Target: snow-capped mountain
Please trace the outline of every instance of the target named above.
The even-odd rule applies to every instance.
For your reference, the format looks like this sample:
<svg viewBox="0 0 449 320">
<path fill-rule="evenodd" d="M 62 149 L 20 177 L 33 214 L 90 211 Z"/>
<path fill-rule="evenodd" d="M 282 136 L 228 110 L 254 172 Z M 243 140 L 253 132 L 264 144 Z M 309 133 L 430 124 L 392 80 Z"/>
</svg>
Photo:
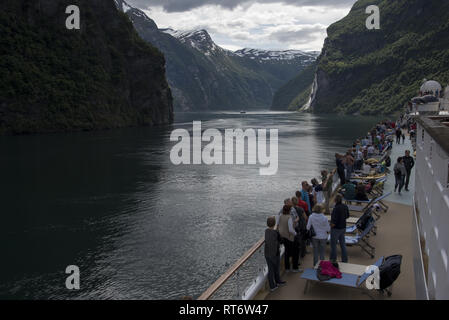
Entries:
<svg viewBox="0 0 449 320">
<path fill-rule="evenodd" d="M 245 109 L 267 107 L 271 104 L 274 92 L 305 68 L 316 60 L 316 54 L 298 51 L 269 51 L 250 49 L 245 49 L 234 52 L 222 48 L 215 43 L 207 31 L 203 29 L 186 31 L 177 31 L 170 29 L 159 29 L 156 23 L 141 10 L 133 7 L 123 0 L 115 0 L 116 7 L 128 16 L 141 38 L 160 50 L 164 55 L 166 63 L 167 80 L 171 88 L 176 110 L 222 110 Z"/>
<path fill-rule="evenodd" d="M 320 53 L 318 52 L 306 52 L 298 50 L 275 51 L 255 49 L 245 48 L 234 52 L 235 54 L 241 57 L 244 57 L 262 62 L 271 61 L 289 61 L 297 59 L 301 59 L 307 64 L 313 63 L 317 58 Z"/>
<path fill-rule="evenodd" d="M 198 30 L 184 31 L 178 31 L 171 29 L 160 29 L 161 31 L 170 35 L 176 38 L 184 44 L 188 45 L 202 52 L 207 56 L 211 55 L 218 52 L 224 52 L 225 50 L 217 45 L 216 45 L 207 31 L 203 29 Z"/>
<path fill-rule="evenodd" d="M 170 29 L 159 29 L 163 32 L 171 35 L 181 41 L 181 42 L 199 50 L 205 54 L 210 55 L 215 52 L 220 52 L 225 53 L 228 55 L 235 55 L 244 58 L 248 58 L 259 62 L 288 61 L 296 60 L 300 59 L 306 65 L 314 62 L 321 52 L 306 52 L 298 50 L 286 50 L 282 51 L 254 49 L 246 48 L 233 52 L 222 48 L 215 44 L 208 32 L 203 29 L 197 30 L 181 31 Z"/>
</svg>

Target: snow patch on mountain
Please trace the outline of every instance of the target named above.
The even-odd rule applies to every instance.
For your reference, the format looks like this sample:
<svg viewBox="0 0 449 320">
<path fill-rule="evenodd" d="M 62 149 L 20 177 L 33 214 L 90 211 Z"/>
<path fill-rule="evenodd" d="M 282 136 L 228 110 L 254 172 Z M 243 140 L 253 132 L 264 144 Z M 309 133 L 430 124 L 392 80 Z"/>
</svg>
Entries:
<svg viewBox="0 0 449 320">
<path fill-rule="evenodd" d="M 169 34 L 174 37 L 178 39 L 181 43 L 187 44 L 196 49 L 202 52 L 208 57 L 214 53 L 225 50 L 215 44 L 210 36 L 207 31 L 203 29 L 197 30 L 191 30 L 185 31 L 169 29 L 159 29 L 163 32 Z"/>
<path fill-rule="evenodd" d="M 253 60 L 266 61 L 287 61 L 297 59 L 301 59 L 312 62 L 316 60 L 320 52 L 306 52 L 299 50 L 293 50 L 275 51 L 255 49 L 245 48 L 234 52 L 237 55 L 241 57 L 245 57 L 249 58 Z"/>
</svg>

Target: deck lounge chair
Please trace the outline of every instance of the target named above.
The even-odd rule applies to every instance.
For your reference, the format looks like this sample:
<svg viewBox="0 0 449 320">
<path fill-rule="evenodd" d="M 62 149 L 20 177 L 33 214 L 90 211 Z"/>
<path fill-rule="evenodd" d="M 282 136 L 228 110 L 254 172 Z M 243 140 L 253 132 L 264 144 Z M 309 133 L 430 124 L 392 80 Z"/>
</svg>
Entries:
<svg viewBox="0 0 449 320">
<path fill-rule="evenodd" d="M 385 212 L 388 210 L 388 206 L 382 203 L 384 199 L 392 194 L 392 192 L 391 192 L 374 199 L 366 203 L 368 204 L 365 207 L 361 206 L 348 205 L 349 210 L 361 212 L 363 212 L 364 215 L 367 211 L 372 210 L 371 214 L 375 214 L 376 220 L 379 220 L 381 216 L 376 208 L 376 205 L 381 209 Z M 358 223 L 361 217 L 350 217 L 347 219 L 347 223 L 353 225 L 357 224 Z M 328 219 L 328 221 L 331 221 L 331 215 L 325 215 Z"/>
<path fill-rule="evenodd" d="M 346 233 L 353 233 L 357 230 L 360 230 L 362 222 L 368 219 L 368 223 L 373 222 L 374 218 L 373 217 L 373 211 L 375 211 L 374 207 L 371 207 L 366 210 L 366 211 L 356 222 L 350 226 L 347 226 L 346 231 Z M 374 227 L 371 232 L 375 235 L 377 234 L 376 231 L 377 228 L 374 224 Z"/>
<path fill-rule="evenodd" d="M 354 225 L 361 219 L 358 217 L 349 217 L 346 221 L 348 224 Z M 329 222 L 331 221 L 331 215 L 328 215 L 326 216 Z"/>
<path fill-rule="evenodd" d="M 340 267 L 340 271 L 342 274 L 342 279 L 333 278 L 329 280 L 325 281 L 320 281 L 317 277 L 317 269 L 315 268 L 306 269 L 301 275 L 301 279 L 305 279 L 307 281 L 304 290 L 304 294 L 306 294 L 308 290 L 311 283 L 326 283 L 334 285 L 352 288 L 361 289 L 370 291 L 363 285 L 372 273 L 365 272 L 368 266 L 359 265 L 351 264 L 339 263 Z M 384 260 L 383 256 L 372 265 L 379 267 L 381 266 Z M 368 292 L 366 293 L 372 298 Z"/>
<path fill-rule="evenodd" d="M 369 182 L 367 181 L 374 180 L 375 180 L 377 184 L 380 180 L 381 181 L 387 177 L 386 173 L 382 173 L 384 174 L 378 174 L 374 176 L 368 176 L 363 174 L 356 176 L 358 175 L 353 175 L 350 180 L 352 182 L 358 183 L 364 181 Z"/>
<path fill-rule="evenodd" d="M 364 251 L 369 254 L 371 258 L 374 258 L 375 252 L 375 248 L 367 241 L 371 233 L 375 235 L 377 234 L 376 231 L 375 220 L 371 216 L 371 220 L 368 223 L 364 230 L 360 233 L 354 236 L 348 235 L 345 236 L 345 244 L 348 246 L 358 246 Z M 327 241 L 330 242 L 331 235 L 329 235 Z M 349 228 L 347 228 L 345 233 L 348 233 Z M 358 229 L 356 227 L 354 231 Z"/>
<path fill-rule="evenodd" d="M 366 214 L 368 214 L 372 217 L 374 213 L 378 219 L 379 215 L 375 206 L 374 205 L 367 208 L 362 215 L 363 216 L 357 217 L 351 216 L 346 220 L 347 224 L 350 224 L 351 226 L 347 228 L 346 234 L 347 233 L 351 233 L 355 231 L 356 230 L 356 226 L 362 219 Z M 329 223 L 331 220 L 331 215 L 327 215 L 326 218 L 327 216 Z M 348 206 L 350 210 L 351 210 L 351 206 Z"/>
<path fill-rule="evenodd" d="M 369 234 L 374 231 L 375 225 L 374 221 L 372 221 L 372 222 L 368 224 L 366 228 L 360 234 L 353 236 L 345 236 L 345 242 L 347 246 L 358 246 L 364 251 L 369 254 L 371 258 L 374 258 L 375 252 L 375 247 L 374 247 L 368 242 Z"/>
<path fill-rule="evenodd" d="M 377 198 L 383 195 L 385 182 L 387 181 L 387 179 L 386 177 L 382 179 L 375 183 L 369 194 Z"/>
<path fill-rule="evenodd" d="M 389 207 L 382 201 L 384 200 L 392 194 L 392 192 L 390 192 L 375 198 L 374 198 L 368 201 L 352 200 L 345 199 L 343 200 L 347 203 L 350 210 L 357 211 L 365 211 L 376 203 L 379 204 L 384 212 L 387 212 Z M 357 206 L 351 205 L 352 202 L 361 203 L 361 204 L 365 204 L 365 206 Z M 381 216 L 376 213 L 375 213 L 377 218 L 381 218 L 379 217 Z"/>
</svg>

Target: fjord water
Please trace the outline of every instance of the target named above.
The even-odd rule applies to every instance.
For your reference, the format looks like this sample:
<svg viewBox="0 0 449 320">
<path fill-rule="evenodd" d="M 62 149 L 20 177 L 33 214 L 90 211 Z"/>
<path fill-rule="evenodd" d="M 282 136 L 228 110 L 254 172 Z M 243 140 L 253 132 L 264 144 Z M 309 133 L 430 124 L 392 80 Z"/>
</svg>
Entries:
<svg viewBox="0 0 449 320">
<path fill-rule="evenodd" d="M 0 137 L 1 202 L 0 245 L 1 250 L 0 279 L 0 298 L 7 299 L 176 299 L 186 295 L 198 296 L 263 235 L 267 216 L 278 213 L 284 198 L 291 197 L 302 181 L 318 177 L 321 169 L 334 167 L 334 152 L 345 152 L 355 139 L 365 134 L 379 119 L 374 118 L 328 115 L 323 116 L 294 113 L 250 112 L 246 114 L 217 112 L 177 114 L 174 126 L 153 128 L 134 128 L 96 132 Z M 259 165 L 229 166 L 171 165 L 169 154 L 174 143 L 169 139 L 172 130 L 178 128 L 192 129 L 192 120 L 201 120 L 203 129 L 216 128 L 221 130 L 230 128 L 279 129 L 279 170 L 275 176 L 259 176 Z M 79 291 L 68 291 L 65 286 L 65 268 L 70 265 L 78 265 L 81 273 L 81 287 Z"/>
</svg>

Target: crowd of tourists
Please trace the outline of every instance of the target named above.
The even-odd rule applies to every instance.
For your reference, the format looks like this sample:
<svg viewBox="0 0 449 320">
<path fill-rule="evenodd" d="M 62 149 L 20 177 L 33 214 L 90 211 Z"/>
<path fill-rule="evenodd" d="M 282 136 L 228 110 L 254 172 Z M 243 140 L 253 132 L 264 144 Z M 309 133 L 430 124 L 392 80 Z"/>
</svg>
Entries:
<svg viewBox="0 0 449 320">
<path fill-rule="evenodd" d="M 397 122 L 386 121 L 380 122 L 361 139 L 355 141 L 352 147 L 344 154 L 336 154 L 336 168 L 332 173 L 324 169 L 321 173 L 320 181 L 315 178 L 310 181 L 302 181 L 300 190 L 295 192 L 295 196 L 284 200 L 284 205 L 276 216 L 267 218 L 267 228 L 265 232 L 265 256 L 268 267 L 268 278 L 271 292 L 286 283 L 280 279 L 280 244 L 284 244 L 284 267 L 287 272 L 299 273 L 303 271 L 300 267 L 310 245 L 313 247 L 313 265 L 316 266 L 319 261 L 325 260 L 325 250 L 329 239 L 330 247 L 330 255 L 329 260 L 333 263 L 337 261 L 337 243 L 341 250 L 341 262 L 348 262 L 348 258 L 345 241 L 346 221 L 349 217 L 349 209 L 344 200 L 350 200 L 369 201 L 368 194 L 374 186 L 375 181 L 361 182 L 352 182 L 353 173 L 368 175 L 373 169 L 371 161 L 373 157 L 382 157 L 382 162 L 375 165 L 382 171 L 391 165 L 388 152 L 393 146 L 394 135 L 399 131 L 401 139 L 407 129 L 410 134 L 414 124 L 402 116 Z M 415 164 L 408 150 L 405 156 L 400 158 L 394 167 L 396 182 L 396 188 L 401 192 L 404 185 L 407 191 L 411 170 Z M 333 187 L 335 174 L 339 176 L 340 183 L 337 191 Z M 333 200 L 334 205 L 330 212 L 330 203 L 335 191 L 337 192 Z M 395 142 L 400 143 L 400 139 Z"/>
</svg>

